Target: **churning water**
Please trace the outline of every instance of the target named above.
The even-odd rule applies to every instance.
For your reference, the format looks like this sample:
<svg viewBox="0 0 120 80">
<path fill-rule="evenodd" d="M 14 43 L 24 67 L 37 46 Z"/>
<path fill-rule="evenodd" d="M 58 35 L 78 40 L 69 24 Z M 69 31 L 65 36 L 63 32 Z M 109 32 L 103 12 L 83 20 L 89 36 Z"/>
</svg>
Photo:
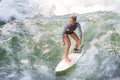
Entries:
<svg viewBox="0 0 120 80">
<path fill-rule="evenodd" d="M 68 2 L 62 1 L 58 4 L 57 0 L 28 0 L 1 0 L 0 3 L 0 80 L 120 80 L 120 25 L 119 4 L 120 0 L 113 0 L 106 1 L 108 0 L 101 0 L 99 3 L 98 0 L 93 0 L 92 2 L 87 0 L 69 0 Z M 79 60 L 77 64 L 67 71 L 58 75 L 54 71 L 55 68 L 64 55 L 64 47 L 60 46 L 61 40 L 61 31 L 63 26 L 68 23 L 69 17 L 74 14 L 78 16 L 78 20 L 81 24 L 83 32 L 83 36 L 82 43 L 85 44 L 84 48 L 85 52 L 83 57 Z M 74 49 L 72 45 L 71 50 Z M 72 7 L 73 4 L 77 4 Z M 72 44 L 74 44 L 73 41 L 72 39 Z"/>
</svg>

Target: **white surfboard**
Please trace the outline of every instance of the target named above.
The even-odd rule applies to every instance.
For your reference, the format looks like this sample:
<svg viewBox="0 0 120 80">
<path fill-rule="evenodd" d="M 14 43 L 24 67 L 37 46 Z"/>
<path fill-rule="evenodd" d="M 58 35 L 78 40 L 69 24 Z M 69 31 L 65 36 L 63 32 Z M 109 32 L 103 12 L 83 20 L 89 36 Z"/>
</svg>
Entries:
<svg viewBox="0 0 120 80">
<path fill-rule="evenodd" d="M 60 62 L 55 69 L 55 72 L 58 72 L 66 70 L 71 67 L 79 60 L 83 53 L 83 51 L 80 53 L 73 53 L 69 54 L 69 59 L 70 57 L 71 62 L 66 62 L 64 58 L 61 62 L 60 60 Z"/>
</svg>

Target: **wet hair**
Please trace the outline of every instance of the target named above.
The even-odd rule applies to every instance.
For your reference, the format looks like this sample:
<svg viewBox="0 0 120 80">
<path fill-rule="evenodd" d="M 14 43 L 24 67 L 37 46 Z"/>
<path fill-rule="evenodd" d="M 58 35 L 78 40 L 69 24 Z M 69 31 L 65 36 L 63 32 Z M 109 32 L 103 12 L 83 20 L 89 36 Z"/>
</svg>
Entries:
<svg viewBox="0 0 120 80">
<path fill-rule="evenodd" d="M 71 20 L 72 18 L 75 22 L 77 20 L 77 16 L 71 16 Z"/>
</svg>

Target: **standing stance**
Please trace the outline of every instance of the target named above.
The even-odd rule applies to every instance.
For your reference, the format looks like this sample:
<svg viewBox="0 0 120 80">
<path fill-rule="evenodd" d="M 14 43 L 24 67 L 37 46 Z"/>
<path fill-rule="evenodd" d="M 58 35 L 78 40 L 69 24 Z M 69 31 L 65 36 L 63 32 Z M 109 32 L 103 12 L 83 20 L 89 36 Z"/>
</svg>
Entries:
<svg viewBox="0 0 120 80">
<path fill-rule="evenodd" d="M 77 16 L 73 16 L 70 18 L 70 22 L 64 27 L 63 33 L 62 33 L 62 45 L 65 46 L 66 43 L 66 51 L 65 52 L 66 55 L 65 55 L 65 60 L 66 62 L 71 62 L 71 60 L 69 59 L 68 54 L 69 53 L 69 49 L 71 45 L 71 42 L 70 39 L 68 35 L 70 35 L 75 40 L 76 43 L 75 43 L 75 46 L 74 46 L 74 52 L 79 52 L 79 49 L 78 48 L 81 43 L 81 39 L 82 39 L 82 30 L 81 30 L 81 27 L 80 24 L 78 22 L 76 22 L 76 18 L 77 18 Z M 79 31 L 79 33 L 80 34 L 79 37 L 78 37 L 74 31 L 76 30 L 77 27 Z M 79 37 L 81 37 L 79 38 Z"/>
</svg>

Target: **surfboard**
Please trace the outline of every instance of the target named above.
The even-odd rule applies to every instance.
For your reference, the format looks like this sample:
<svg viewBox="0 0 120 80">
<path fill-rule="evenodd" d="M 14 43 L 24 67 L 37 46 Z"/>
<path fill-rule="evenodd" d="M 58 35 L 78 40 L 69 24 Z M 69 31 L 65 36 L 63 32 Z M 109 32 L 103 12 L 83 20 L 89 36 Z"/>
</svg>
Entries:
<svg viewBox="0 0 120 80">
<path fill-rule="evenodd" d="M 84 50 L 83 52 L 83 49 L 81 53 L 70 53 L 68 57 L 70 58 L 71 62 L 66 62 L 65 59 L 62 59 L 59 63 L 55 69 L 55 72 L 59 72 L 64 71 L 68 69 L 74 65 L 80 58 L 81 57 L 82 57 Z"/>
</svg>

